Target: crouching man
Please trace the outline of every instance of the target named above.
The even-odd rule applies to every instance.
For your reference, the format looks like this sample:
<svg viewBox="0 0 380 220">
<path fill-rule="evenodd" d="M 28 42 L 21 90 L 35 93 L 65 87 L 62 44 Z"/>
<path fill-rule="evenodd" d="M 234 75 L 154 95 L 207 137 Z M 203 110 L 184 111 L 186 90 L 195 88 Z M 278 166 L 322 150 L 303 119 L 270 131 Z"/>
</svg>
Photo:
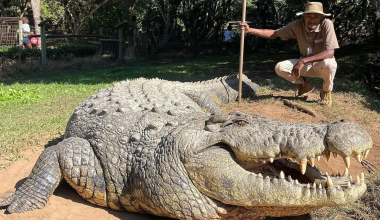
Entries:
<svg viewBox="0 0 380 220">
<path fill-rule="evenodd" d="M 276 65 L 275 70 L 278 75 L 295 84 L 295 96 L 301 96 L 313 91 L 314 85 L 305 77 L 318 77 L 323 79 L 323 84 L 320 96 L 322 105 L 331 106 L 332 102 L 331 92 L 333 89 L 333 82 L 337 68 L 337 64 L 334 57 L 334 53 L 335 49 L 339 48 L 333 24 L 331 20 L 324 18 L 332 14 L 324 14 L 322 3 L 318 2 L 310 2 L 306 4 L 304 12 L 298 12 L 297 15 L 303 15 L 303 18 L 292 22 L 286 26 L 276 30 L 251 28 L 246 24 L 240 24 L 240 30 L 245 30 L 245 33 L 254 35 L 265 38 L 272 39 L 279 37 L 285 40 L 292 38 L 296 38 L 298 42 L 300 52 L 302 56 L 300 59 L 291 59 L 280 62 Z"/>
</svg>

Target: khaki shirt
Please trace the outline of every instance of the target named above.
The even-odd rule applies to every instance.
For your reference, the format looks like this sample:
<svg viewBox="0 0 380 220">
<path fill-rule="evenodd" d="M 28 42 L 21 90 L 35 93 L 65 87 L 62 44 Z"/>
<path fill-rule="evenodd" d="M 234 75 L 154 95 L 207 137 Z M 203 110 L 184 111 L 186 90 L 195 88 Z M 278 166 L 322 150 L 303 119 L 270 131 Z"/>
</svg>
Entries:
<svg viewBox="0 0 380 220">
<path fill-rule="evenodd" d="M 326 50 L 335 49 L 339 48 L 334 28 L 332 21 L 328 19 L 324 19 L 320 25 L 318 25 L 316 29 L 311 31 L 307 28 L 303 19 L 299 19 L 290 23 L 290 24 L 275 31 L 282 39 L 286 40 L 292 38 L 296 38 L 298 42 L 299 47 L 302 57 L 308 57 L 308 52 L 311 48 L 312 55 L 318 54 Z"/>
</svg>

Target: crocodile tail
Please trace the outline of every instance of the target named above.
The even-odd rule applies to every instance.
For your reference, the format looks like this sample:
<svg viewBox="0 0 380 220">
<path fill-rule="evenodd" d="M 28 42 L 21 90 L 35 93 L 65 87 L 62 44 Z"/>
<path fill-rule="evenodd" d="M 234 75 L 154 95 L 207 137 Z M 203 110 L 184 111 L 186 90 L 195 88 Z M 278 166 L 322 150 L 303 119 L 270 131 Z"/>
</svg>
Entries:
<svg viewBox="0 0 380 220">
<path fill-rule="evenodd" d="M 239 75 L 230 75 L 226 76 L 217 78 L 211 80 L 198 82 L 194 83 L 185 83 L 185 85 L 181 88 L 186 91 L 192 91 L 201 93 L 210 97 L 214 101 L 218 104 L 225 104 L 236 101 L 238 97 L 239 83 Z M 259 86 L 251 81 L 247 76 L 243 75 L 242 80 L 242 98 L 256 97 L 259 91 Z"/>
</svg>

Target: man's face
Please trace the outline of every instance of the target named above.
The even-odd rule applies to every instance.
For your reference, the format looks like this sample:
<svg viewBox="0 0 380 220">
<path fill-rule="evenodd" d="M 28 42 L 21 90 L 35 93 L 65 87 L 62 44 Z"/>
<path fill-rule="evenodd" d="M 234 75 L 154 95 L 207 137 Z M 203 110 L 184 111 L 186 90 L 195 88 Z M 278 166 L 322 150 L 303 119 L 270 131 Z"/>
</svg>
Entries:
<svg viewBox="0 0 380 220">
<path fill-rule="evenodd" d="M 306 26 L 311 30 L 312 30 L 316 29 L 319 24 L 320 24 L 324 17 L 324 15 L 316 13 L 304 13 L 303 15 L 305 22 Z"/>
<path fill-rule="evenodd" d="M 24 23 L 28 24 L 29 22 L 30 21 L 26 18 L 25 20 L 24 18 Z"/>
</svg>

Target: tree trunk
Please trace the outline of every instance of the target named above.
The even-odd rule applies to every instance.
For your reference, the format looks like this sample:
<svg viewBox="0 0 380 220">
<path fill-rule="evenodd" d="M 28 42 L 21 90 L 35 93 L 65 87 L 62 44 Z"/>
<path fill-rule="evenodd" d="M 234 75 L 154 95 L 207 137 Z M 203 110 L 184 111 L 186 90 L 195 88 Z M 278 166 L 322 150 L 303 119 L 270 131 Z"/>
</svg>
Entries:
<svg viewBox="0 0 380 220">
<path fill-rule="evenodd" d="M 5 15 L 5 10 L 3 2 L 3 0 L 0 0 L 0 17 L 4 17 Z"/>
<path fill-rule="evenodd" d="M 41 29 L 39 25 L 41 21 L 40 18 L 40 0 L 30 0 L 31 5 L 33 13 L 33 16 L 35 28 L 35 33 L 36 35 L 40 35 L 41 33 Z M 39 43 L 38 48 L 41 48 L 41 38 L 38 39 Z"/>
</svg>

